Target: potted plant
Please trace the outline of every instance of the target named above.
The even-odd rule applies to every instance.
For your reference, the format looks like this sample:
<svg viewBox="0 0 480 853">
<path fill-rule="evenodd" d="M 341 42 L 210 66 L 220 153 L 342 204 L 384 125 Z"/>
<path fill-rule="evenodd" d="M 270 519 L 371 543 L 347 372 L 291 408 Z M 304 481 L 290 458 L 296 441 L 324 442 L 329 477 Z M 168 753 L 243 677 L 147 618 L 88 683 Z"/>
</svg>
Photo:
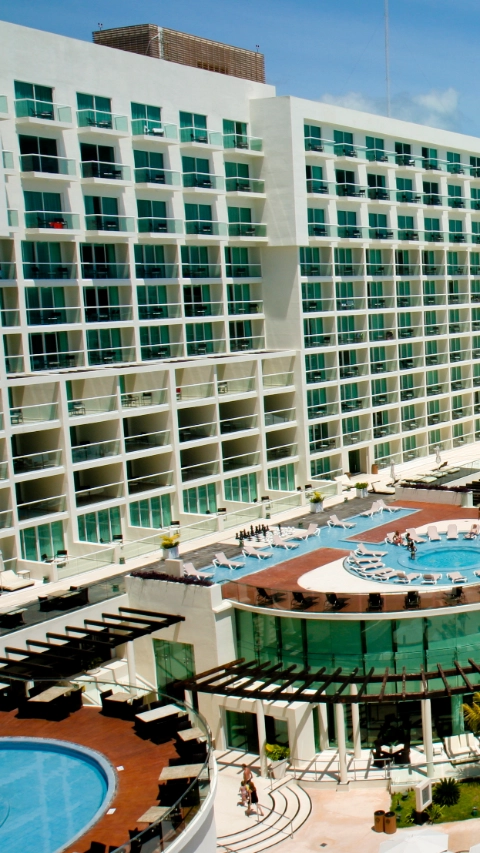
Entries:
<svg viewBox="0 0 480 853">
<path fill-rule="evenodd" d="M 270 762 L 269 767 L 269 772 L 270 776 L 276 779 L 282 779 L 285 775 L 289 764 L 290 748 L 276 744 L 267 744 L 265 746 L 265 753 Z"/>
<path fill-rule="evenodd" d="M 356 492 L 356 496 L 362 498 L 367 497 L 368 493 L 368 483 L 366 482 L 357 482 L 355 485 Z"/>
<path fill-rule="evenodd" d="M 161 541 L 161 545 L 163 552 L 163 559 L 175 559 L 179 557 L 179 548 L 178 548 L 180 537 L 179 533 L 175 533 L 170 535 L 166 534 L 163 535 Z"/>
<path fill-rule="evenodd" d="M 319 512 L 323 510 L 323 506 L 324 496 L 318 491 L 314 491 L 309 495 L 310 509 L 310 513 L 315 513 Z"/>
</svg>

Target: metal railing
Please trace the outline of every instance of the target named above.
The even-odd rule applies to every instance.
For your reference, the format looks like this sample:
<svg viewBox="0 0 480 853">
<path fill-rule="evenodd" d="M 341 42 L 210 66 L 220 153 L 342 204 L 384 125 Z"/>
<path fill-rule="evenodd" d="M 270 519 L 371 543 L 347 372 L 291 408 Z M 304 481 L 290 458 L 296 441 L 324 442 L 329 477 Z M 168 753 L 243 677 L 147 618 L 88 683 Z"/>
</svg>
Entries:
<svg viewBox="0 0 480 853">
<path fill-rule="evenodd" d="M 105 396 L 99 396 L 91 398 L 82 398 L 68 401 L 68 413 L 70 417 L 77 417 L 109 412 L 117 410 L 118 401 L 116 395 L 107 395 Z"/>
<path fill-rule="evenodd" d="M 98 442 L 85 442 L 80 445 L 75 446 L 71 448 L 72 463 L 80 463 L 100 459 L 117 455 L 120 453 L 120 440 L 105 440 Z"/>
<path fill-rule="evenodd" d="M 93 128 L 97 128 L 103 131 L 107 130 L 112 130 L 123 133 L 128 133 L 128 120 L 127 116 L 114 114 L 109 111 L 90 109 L 85 109 L 77 110 L 77 121 L 79 127 Z"/>
<path fill-rule="evenodd" d="M 69 175 L 72 176 L 76 174 L 75 161 L 66 158 L 51 155 L 31 154 L 20 155 L 20 170 L 23 172 L 34 172 Z"/>
<path fill-rule="evenodd" d="M 174 140 L 178 140 L 178 129 L 177 125 L 146 118 L 142 119 L 132 119 L 131 123 L 133 136 L 147 136 L 155 138 L 159 140 L 165 139 Z"/>
<path fill-rule="evenodd" d="M 97 161 L 96 160 L 86 161 L 82 160 L 81 167 L 81 174 L 84 179 L 89 179 L 93 178 L 98 179 L 131 181 L 131 171 L 129 166 L 123 165 L 118 163 Z"/>
<path fill-rule="evenodd" d="M 180 172 L 162 168 L 143 167 L 134 169 L 134 177 L 135 183 L 148 183 L 153 184 L 157 187 L 163 185 L 169 185 L 180 186 Z"/>
<path fill-rule="evenodd" d="M 72 123 L 72 112 L 69 106 L 57 104 L 50 101 L 39 100 L 32 98 L 15 99 L 15 114 L 17 118 L 32 118 L 43 121 L 50 121 L 68 123 Z"/>
</svg>

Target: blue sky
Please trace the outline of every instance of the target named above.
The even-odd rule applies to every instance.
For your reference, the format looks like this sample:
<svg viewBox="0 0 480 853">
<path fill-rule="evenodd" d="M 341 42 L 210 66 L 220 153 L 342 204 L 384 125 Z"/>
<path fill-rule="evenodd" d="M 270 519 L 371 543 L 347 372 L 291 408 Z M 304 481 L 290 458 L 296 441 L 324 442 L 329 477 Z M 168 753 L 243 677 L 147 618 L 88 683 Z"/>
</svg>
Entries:
<svg viewBox="0 0 480 853">
<path fill-rule="evenodd" d="M 137 4 L 129 0 L 23 0 L 0 0 L 0 19 L 88 40 L 100 22 L 105 28 L 138 23 L 154 23 L 253 49 L 258 44 L 265 55 L 268 82 L 276 85 L 279 94 L 289 94 L 337 103 L 381 113 L 385 113 L 385 88 L 383 0 L 204 0 L 158 3 L 147 0 Z M 392 115 L 480 136 L 480 114 L 478 108 L 478 81 L 480 77 L 480 3 L 476 0 L 389 0 Z"/>
</svg>

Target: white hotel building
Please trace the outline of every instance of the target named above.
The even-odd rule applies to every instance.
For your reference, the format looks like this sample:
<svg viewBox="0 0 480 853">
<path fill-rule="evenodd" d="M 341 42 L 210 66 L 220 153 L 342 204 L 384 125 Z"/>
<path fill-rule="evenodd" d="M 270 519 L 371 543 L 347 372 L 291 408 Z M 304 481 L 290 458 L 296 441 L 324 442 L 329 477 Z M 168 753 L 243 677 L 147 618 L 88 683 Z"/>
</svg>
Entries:
<svg viewBox="0 0 480 853">
<path fill-rule="evenodd" d="M 219 508 L 231 513 L 267 496 L 286 499 L 300 487 L 349 471 L 356 474 L 474 441 L 480 434 L 480 139 L 292 97 L 276 97 L 274 86 L 4 23 L 0 24 L 0 306 L 3 346 L 0 361 L 0 547 L 6 567 L 27 567 L 36 578 L 62 571 L 48 560 L 63 550 L 73 557 L 108 549 L 112 541 L 136 542 L 174 521 L 206 531 L 215 527 Z"/>
</svg>

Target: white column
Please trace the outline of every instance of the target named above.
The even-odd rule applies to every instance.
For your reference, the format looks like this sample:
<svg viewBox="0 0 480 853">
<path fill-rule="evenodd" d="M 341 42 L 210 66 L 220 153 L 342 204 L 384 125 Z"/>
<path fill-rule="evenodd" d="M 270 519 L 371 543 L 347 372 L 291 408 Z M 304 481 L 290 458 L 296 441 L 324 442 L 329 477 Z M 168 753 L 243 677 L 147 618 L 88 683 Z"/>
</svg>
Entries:
<svg viewBox="0 0 480 853">
<path fill-rule="evenodd" d="M 352 703 L 351 706 L 352 728 L 353 731 L 354 759 L 361 759 L 361 737 L 360 726 L 359 707 L 358 703 Z M 356 684 L 350 684 L 350 694 L 355 696 L 358 692 Z"/>
<path fill-rule="evenodd" d="M 327 703 L 320 703 L 317 710 L 318 712 L 319 727 L 320 737 L 320 749 L 321 751 L 325 750 L 329 748 L 328 721 L 327 708 Z"/>
<path fill-rule="evenodd" d="M 136 675 L 136 668 L 134 646 L 133 640 L 126 643 L 126 650 L 128 673 L 128 680 L 130 687 L 132 695 L 136 694 L 136 689 L 137 684 Z"/>
<path fill-rule="evenodd" d="M 347 761 L 345 729 L 345 717 L 343 704 L 339 703 L 335 703 L 335 712 L 336 728 L 339 762 L 339 766 L 340 784 L 348 784 Z"/>
<path fill-rule="evenodd" d="M 265 749 L 266 741 L 265 715 L 262 700 L 256 699 L 256 709 L 257 729 L 259 746 L 260 766 L 260 772 L 261 776 L 266 777 L 267 775 L 267 762 Z"/>
<path fill-rule="evenodd" d="M 427 777 L 434 777 L 433 752 L 432 723 L 431 712 L 431 699 L 425 699 L 421 700 L 422 722 L 422 726 L 424 742 L 424 749 L 427 766 Z"/>
</svg>

